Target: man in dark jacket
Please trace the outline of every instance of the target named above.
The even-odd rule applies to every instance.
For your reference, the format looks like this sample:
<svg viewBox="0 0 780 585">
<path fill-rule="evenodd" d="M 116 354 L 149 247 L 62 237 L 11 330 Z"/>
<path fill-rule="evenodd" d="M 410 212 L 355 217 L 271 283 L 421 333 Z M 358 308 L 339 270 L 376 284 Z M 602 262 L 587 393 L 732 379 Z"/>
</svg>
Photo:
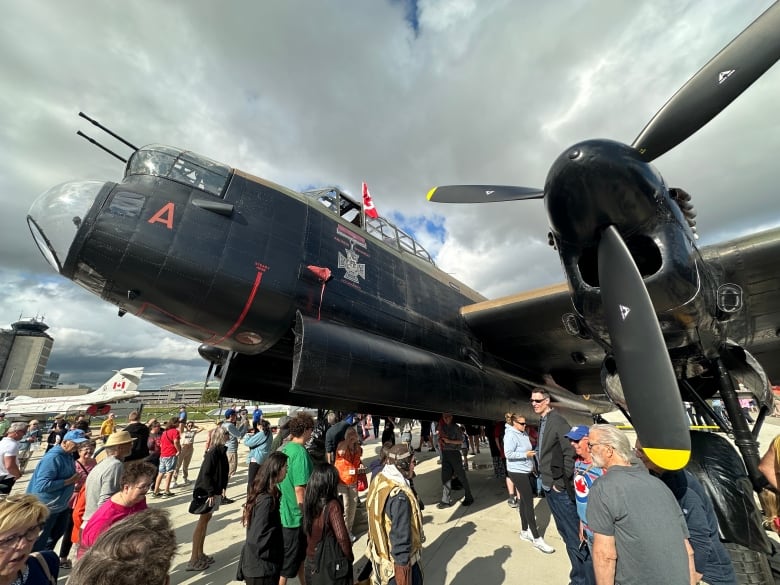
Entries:
<svg viewBox="0 0 780 585">
<path fill-rule="evenodd" d="M 670 489 L 680 505 L 689 533 L 689 541 L 694 553 L 694 565 L 697 579 L 712 585 L 736 585 L 737 579 L 728 553 L 720 540 L 718 522 L 712 503 L 704 488 L 695 476 L 686 470 L 668 471 L 658 467 L 645 454 L 638 439 L 635 445 L 635 454 L 645 465 L 651 474 L 659 478 Z"/>
<path fill-rule="evenodd" d="M 452 504 L 451 494 L 453 476 L 459 480 L 465 491 L 465 496 L 461 503 L 465 506 L 471 505 L 474 501 L 469 482 L 463 464 L 463 459 L 461 455 L 461 450 L 463 442 L 463 433 L 459 426 L 454 423 L 452 413 L 444 412 L 438 427 L 439 441 L 442 455 L 441 478 L 443 487 L 441 501 L 436 505 L 440 509 L 448 507 Z"/>
<path fill-rule="evenodd" d="M 126 462 L 144 459 L 149 455 L 148 441 L 150 432 L 148 427 L 139 420 L 139 415 L 137 411 L 132 411 L 129 416 L 129 423 L 124 430 L 128 432 L 135 440 L 133 443 L 131 453 L 123 460 Z"/>
<path fill-rule="evenodd" d="M 554 410 L 551 406 L 550 394 L 544 389 L 535 389 L 531 396 L 531 404 L 535 413 L 540 416 L 539 433 L 537 448 L 537 458 L 544 496 L 547 501 L 559 533 L 566 546 L 566 550 L 571 563 L 570 580 L 571 585 L 592 585 L 595 581 L 591 559 L 586 548 L 580 550 L 579 521 L 574 498 L 573 480 L 575 453 L 566 435 L 572 428 L 563 416 Z"/>
<path fill-rule="evenodd" d="M 328 428 L 325 434 L 325 449 L 327 462 L 332 464 L 335 460 L 336 451 L 336 447 L 344 438 L 347 430 L 352 424 L 350 415 L 341 421 L 337 421 L 337 417 L 334 412 L 330 412 L 327 416 Z"/>
</svg>

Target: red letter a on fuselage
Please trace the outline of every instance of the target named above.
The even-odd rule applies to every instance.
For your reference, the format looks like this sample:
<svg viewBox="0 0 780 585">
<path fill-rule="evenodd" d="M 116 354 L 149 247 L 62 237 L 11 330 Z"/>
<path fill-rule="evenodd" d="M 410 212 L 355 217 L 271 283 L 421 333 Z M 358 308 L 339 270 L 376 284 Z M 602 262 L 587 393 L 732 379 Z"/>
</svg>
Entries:
<svg viewBox="0 0 780 585">
<path fill-rule="evenodd" d="M 153 215 L 147 222 L 151 224 L 159 222 L 165 224 L 168 229 L 173 229 L 173 220 L 175 207 L 173 202 L 168 202 Z"/>
</svg>

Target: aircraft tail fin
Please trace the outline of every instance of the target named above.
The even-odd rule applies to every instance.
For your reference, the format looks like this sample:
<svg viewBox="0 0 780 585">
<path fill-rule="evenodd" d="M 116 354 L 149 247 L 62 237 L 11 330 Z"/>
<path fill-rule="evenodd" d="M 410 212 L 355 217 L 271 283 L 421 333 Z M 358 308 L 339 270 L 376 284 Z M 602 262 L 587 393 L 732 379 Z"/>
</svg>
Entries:
<svg viewBox="0 0 780 585">
<path fill-rule="evenodd" d="M 144 370 L 143 366 L 135 368 L 126 368 L 118 371 L 95 391 L 88 395 L 93 399 L 98 399 L 101 395 L 108 394 L 114 395 L 118 392 L 121 392 L 130 394 L 136 391 Z"/>
</svg>

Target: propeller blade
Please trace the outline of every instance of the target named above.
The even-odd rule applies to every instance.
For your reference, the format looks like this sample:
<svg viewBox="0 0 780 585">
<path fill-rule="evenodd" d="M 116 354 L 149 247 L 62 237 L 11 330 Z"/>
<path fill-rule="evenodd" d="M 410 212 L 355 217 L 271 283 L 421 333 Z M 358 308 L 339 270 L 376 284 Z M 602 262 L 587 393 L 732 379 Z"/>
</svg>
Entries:
<svg viewBox="0 0 780 585">
<path fill-rule="evenodd" d="M 215 364 L 214 362 L 209 362 L 209 366 L 207 372 L 206 378 L 204 384 L 204 391 L 207 389 L 209 380 L 213 371 Z"/>
<path fill-rule="evenodd" d="M 632 146 L 649 162 L 667 152 L 692 135 L 716 116 L 775 63 L 780 57 L 780 1 L 771 6 L 700 70 L 661 108 L 633 142 Z"/>
<path fill-rule="evenodd" d="M 427 195 L 428 201 L 446 203 L 472 203 L 499 202 L 543 198 L 544 190 L 523 187 L 490 185 L 453 185 L 436 187 L 430 190 Z"/>
<path fill-rule="evenodd" d="M 635 430 L 649 459 L 664 469 L 675 470 L 683 468 L 689 460 L 691 447 L 689 429 L 671 362 L 650 297 L 637 267 L 617 229 L 611 225 L 603 234 L 598 249 L 598 269 L 604 314 L 624 394 Z"/>
</svg>

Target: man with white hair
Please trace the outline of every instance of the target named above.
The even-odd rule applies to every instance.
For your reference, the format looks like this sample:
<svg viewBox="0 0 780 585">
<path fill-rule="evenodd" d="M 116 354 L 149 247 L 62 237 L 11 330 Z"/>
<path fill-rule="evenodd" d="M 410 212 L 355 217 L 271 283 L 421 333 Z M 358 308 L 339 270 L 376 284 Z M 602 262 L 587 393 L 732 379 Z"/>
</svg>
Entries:
<svg viewBox="0 0 780 585">
<path fill-rule="evenodd" d="M 15 483 L 21 476 L 21 472 L 18 461 L 19 447 L 19 440 L 26 434 L 27 424 L 22 422 L 16 422 L 11 424 L 4 437 L 0 441 L 0 494 L 8 494 Z"/>
<path fill-rule="evenodd" d="M 589 447 L 595 465 L 606 469 L 606 473 L 594 481 L 588 497 L 587 515 L 588 525 L 594 534 L 593 549 L 593 564 L 597 585 L 663 583 L 670 585 L 689 585 L 694 582 L 693 552 L 688 539 L 689 534 L 683 514 L 674 497 L 662 482 L 648 472 L 646 468 L 633 458 L 629 440 L 622 431 L 608 424 L 596 424 L 589 428 Z"/>
</svg>

